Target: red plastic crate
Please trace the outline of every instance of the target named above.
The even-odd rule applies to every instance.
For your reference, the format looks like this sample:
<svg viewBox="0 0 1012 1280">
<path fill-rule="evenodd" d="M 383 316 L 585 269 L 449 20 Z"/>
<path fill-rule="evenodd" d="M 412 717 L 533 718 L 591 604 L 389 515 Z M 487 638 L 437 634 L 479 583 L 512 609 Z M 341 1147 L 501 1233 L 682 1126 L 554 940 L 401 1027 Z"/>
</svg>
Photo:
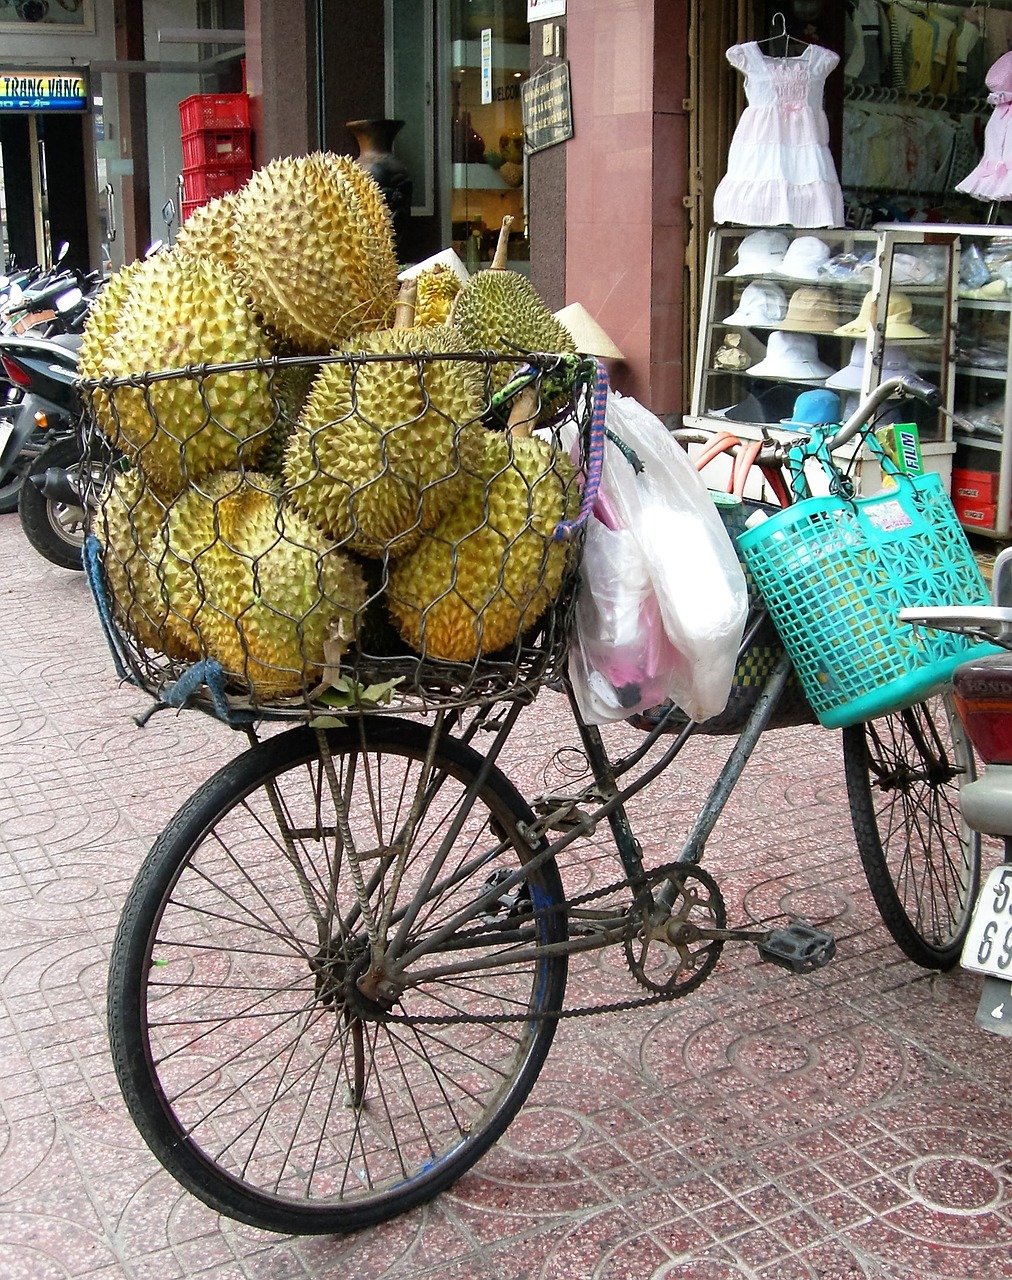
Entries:
<svg viewBox="0 0 1012 1280">
<path fill-rule="evenodd" d="M 997 503 L 983 503 L 971 498 L 956 496 L 953 500 L 954 508 L 958 519 L 962 525 L 978 526 L 994 530 L 997 522 Z"/>
<path fill-rule="evenodd" d="M 181 130 L 184 135 L 200 130 L 226 130 L 248 128 L 250 123 L 249 112 L 249 98 L 246 93 L 236 94 L 210 94 L 192 95 L 179 103 Z"/>
<path fill-rule="evenodd" d="M 203 207 L 207 202 L 198 200 L 194 201 L 184 200 L 181 203 L 181 214 L 182 222 L 185 223 L 194 212 L 199 208 Z"/>
<path fill-rule="evenodd" d="M 998 480 L 998 472 L 986 472 L 954 467 L 952 471 L 951 490 L 954 502 L 956 498 L 964 498 L 974 500 L 978 505 L 995 503 L 997 498 Z"/>
<path fill-rule="evenodd" d="M 205 203 L 209 200 L 236 190 L 243 186 L 253 174 L 250 164 L 243 165 L 205 166 L 183 169 L 184 201 Z"/>
<path fill-rule="evenodd" d="M 182 135 L 182 143 L 184 167 L 189 168 L 209 166 L 213 167 L 245 165 L 251 166 L 250 132 L 247 128 L 231 130 L 200 130 Z"/>
</svg>

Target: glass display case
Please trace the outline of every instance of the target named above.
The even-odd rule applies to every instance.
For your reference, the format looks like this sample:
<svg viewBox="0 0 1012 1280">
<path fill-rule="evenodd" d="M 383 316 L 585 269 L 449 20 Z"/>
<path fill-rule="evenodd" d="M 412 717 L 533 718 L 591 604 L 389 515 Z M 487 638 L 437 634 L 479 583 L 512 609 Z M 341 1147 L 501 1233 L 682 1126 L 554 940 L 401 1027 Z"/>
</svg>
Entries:
<svg viewBox="0 0 1012 1280">
<path fill-rule="evenodd" d="M 955 453 L 952 486 L 952 499 L 964 528 L 1004 539 L 1009 537 L 1012 520 L 1012 390 L 1009 383 L 1012 352 L 1012 231 L 1009 227 L 964 225 L 957 228 L 960 239 L 960 262 L 957 296 L 957 344 L 955 360 Z"/>
<path fill-rule="evenodd" d="M 685 425 L 729 429 L 746 439 L 769 435 L 782 440 L 814 423 L 846 420 L 863 393 L 902 370 L 912 370 L 941 389 L 941 408 L 936 410 L 910 400 L 885 405 L 878 421 L 916 421 L 925 467 L 950 480 L 954 447 L 951 426 L 955 336 L 954 301 L 959 239 L 947 228 L 905 225 L 870 230 L 725 227 L 713 230 L 709 243 L 691 413 Z M 881 486 L 880 469 L 869 451 L 856 441 L 837 451 L 836 462 L 854 478 L 859 493 L 872 493 Z M 825 492 L 825 478 L 812 471 L 812 490 Z"/>
<path fill-rule="evenodd" d="M 525 0 L 457 0 L 450 13 L 450 180 L 451 234 L 454 248 L 472 271 L 492 257 L 504 215 L 512 215 L 515 219 L 509 247 L 510 267 L 526 271 L 530 257 L 525 225 L 523 132 L 520 90 L 530 71 L 530 52 Z"/>
</svg>

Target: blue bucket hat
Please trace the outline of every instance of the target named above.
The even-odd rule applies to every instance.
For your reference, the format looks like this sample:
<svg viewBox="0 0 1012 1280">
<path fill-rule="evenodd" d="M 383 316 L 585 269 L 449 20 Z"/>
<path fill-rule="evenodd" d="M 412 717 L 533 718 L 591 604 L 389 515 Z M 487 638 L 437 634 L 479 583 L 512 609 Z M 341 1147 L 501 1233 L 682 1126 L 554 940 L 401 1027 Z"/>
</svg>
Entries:
<svg viewBox="0 0 1012 1280">
<path fill-rule="evenodd" d="M 780 425 L 784 428 L 795 430 L 807 430 L 816 425 L 831 424 L 835 425 L 840 422 L 842 409 L 840 397 L 836 392 L 821 388 L 802 392 L 795 401 L 792 417 L 781 419 Z"/>
</svg>

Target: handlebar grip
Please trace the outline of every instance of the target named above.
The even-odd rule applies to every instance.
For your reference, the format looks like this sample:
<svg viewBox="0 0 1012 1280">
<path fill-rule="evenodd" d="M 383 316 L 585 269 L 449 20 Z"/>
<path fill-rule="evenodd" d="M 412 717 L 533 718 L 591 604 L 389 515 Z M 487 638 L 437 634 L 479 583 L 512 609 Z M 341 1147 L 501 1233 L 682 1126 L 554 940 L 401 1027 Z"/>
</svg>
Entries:
<svg viewBox="0 0 1012 1280">
<path fill-rule="evenodd" d="M 941 401 L 941 394 L 939 388 L 928 382 L 915 374 L 905 373 L 900 377 L 905 391 L 922 401 L 932 408 L 937 408 Z"/>
</svg>

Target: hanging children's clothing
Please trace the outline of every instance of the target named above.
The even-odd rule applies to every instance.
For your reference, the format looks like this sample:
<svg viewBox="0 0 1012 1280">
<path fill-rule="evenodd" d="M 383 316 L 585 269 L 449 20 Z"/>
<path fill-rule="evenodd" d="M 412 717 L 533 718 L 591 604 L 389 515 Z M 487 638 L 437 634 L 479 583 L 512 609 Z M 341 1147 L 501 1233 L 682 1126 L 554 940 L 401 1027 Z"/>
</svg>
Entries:
<svg viewBox="0 0 1012 1280">
<path fill-rule="evenodd" d="M 1012 50 L 1001 56 L 989 69 L 985 80 L 989 89 L 988 102 L 995 108 L 985 127 L 983 156 L 974 169 L 954 189 L 988 202 L 1012 199 Z"/>
<path fill-rule="evenodd" d="M 768 57 L 755 41 L 730 47 L 726 55 L 730 63 L 744 74 L 747 103 L 729 147 L 727 171 L 714 194 L 714 222 L 766 226 L 782 224 L 803 228 L 843 226 L 843 196 L 828 144 L 828 124 L 822 104 L 825 79 L 840 61 L 837 53 L 818 45 L 808 45 L 800 56 Z"/>
</svg>

